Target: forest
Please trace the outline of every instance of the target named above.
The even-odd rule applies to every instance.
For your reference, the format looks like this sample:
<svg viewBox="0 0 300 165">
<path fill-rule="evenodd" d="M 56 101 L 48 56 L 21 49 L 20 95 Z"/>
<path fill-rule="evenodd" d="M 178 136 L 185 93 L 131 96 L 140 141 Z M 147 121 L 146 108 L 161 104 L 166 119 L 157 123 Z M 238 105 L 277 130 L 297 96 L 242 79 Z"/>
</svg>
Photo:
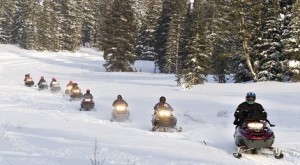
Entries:
<svg viewBox="0 0 300 165">
<path fill-rule="evenodd" d="M 24 49 L 43 51 L 67 51 L 76 52 L 81 47 L 90 47 L 98 49 L 102 52 L 105 62 L 104 66 L 107 72 L 132 72 L 137 70 L 132 66 L 136 60 L 150 60 L 155 62 L 154 72 L 174 74 L 178 84 L 189 88 L 195 85 L 204 83 L 208 75 L 213 75 L 215 80 L 220 83 L 226 83 L 230 77 L 237 83 L 249 81 L 265 81 L 296 82 L 300 81 L 300 0 L 195 0 L 191 2 L 187 0 L 59 0 L 0 0 L 0 44 L 15 44 Z"/>
</svg>

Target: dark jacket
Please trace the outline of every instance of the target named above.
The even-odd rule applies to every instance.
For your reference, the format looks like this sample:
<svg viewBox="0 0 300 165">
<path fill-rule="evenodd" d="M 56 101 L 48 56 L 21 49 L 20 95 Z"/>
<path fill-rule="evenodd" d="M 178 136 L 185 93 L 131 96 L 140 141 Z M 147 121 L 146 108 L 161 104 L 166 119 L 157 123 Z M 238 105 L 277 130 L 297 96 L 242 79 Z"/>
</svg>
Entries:
<svg viewBox="0 0 300 165">
<path fill-rule="evenodd" d="M 55 79 L 53 82 L 53 79 L 50 83 L 50 87 L 52 87 L 54 82 L 58 83 L 57 82 Z"/>
<path fill-rule="evenodd" d="M 266 120 L 267 118 L 267 114 L 262 105 L 258 103 L 249 104 L 246 102 L 242 102 L 237 108 L 234 114 L 235 119 L 234 124 L 237 125 L 241 125 L 246 120 Z"/>
<path fill-rule="evenodd" d="M 83 96 L 84 99 L 93 99 L 93 95 L 90 93 L 85 93 Z"/>
<path fill-rule="evenodd" d="M 44 82 L 46 82 L 45 79 L 40 79 L 37 85 L 40 85 Z"/>
<path fill-rule="evenodd" d="M 117 99 L 113 102 L 112 106 L 115 106 L 119 104 L 124 104 L 127 108 L 128 105 L 126 101 L 122 99 Z"/>
<path fill-rule="evenodd" d="M 159 107 L 167 107 L 171 110 L 173 111 L 173 109 L 168 103 L 160 102 L 158 103 L 154 106 L 154 110 L 157 111 Z"/>
</svg>

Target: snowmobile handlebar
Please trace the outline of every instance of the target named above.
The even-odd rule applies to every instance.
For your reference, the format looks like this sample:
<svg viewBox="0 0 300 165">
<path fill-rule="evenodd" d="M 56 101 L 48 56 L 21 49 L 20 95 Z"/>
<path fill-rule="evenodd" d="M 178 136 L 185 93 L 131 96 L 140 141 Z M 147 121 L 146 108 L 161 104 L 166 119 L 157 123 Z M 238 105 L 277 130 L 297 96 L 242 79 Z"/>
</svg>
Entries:
<svg viewBox="0 0 300 165">
<path fill-rule="evenodd" d="M 270 123 L 271 122 L 267 119 L 265 120 L 270 126 L 271 127 L 275 127 L 275 125 Z"/>
</svg>

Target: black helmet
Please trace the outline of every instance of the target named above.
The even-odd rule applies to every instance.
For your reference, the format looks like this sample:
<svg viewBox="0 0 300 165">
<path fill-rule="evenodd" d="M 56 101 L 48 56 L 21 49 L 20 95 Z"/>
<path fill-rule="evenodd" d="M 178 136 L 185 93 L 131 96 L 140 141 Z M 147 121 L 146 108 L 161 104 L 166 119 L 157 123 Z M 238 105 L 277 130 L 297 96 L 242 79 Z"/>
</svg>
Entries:
<svg viewBox="0 0 300 165">
<path fill-rule="evenodd" d="M 123 96 L 119 95 L 118 94 L 117 99 L 122 99 L 122 97 Z"/>
<path fill-rule="evenodd" d="M 88 89 L 87 88 L 86 93 L 90 93 L 90 89 Z"/>
<path fill-rule="evenodd" d="M 248 92 L 246 95 L 246 100 L 248 104 L 254 104 L 254 102 L 256 98 L 256 94 L 253 92 Z"/>
<path fill-rule="evenodd" d="M 161 96 L 159 100 L 161 102 L 166 102 L 166 98 L 163 96 Z"/>
</svg>

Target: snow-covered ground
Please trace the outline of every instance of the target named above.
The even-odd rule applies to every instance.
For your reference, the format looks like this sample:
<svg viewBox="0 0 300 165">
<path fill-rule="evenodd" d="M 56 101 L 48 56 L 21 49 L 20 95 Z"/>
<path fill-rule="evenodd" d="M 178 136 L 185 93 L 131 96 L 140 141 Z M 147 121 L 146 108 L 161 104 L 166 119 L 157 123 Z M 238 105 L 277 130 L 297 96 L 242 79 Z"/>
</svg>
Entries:
<svg viewBox="0 0 300 165">
<path fill-rule="evenodd" d="M 104 61 L 100 53 L 92 49 L 83 48 L 77 53 L 62 52 L 54 53 L 23 50 L 11 45 L 0 45 L 0 165 L 88 165 L 92 164 L 90 160 L 96 157 L 100 164 L 107 165 L 211 165 L 227 165 L 280 164 L 285 165 L 300 164 L 300 116 L 299 105 L 300 83 L 265 82 L 234 84 L 236 83 L 218 84 L 211 81 L 188 90 L 183 90 L 176 84 L 174 75 L 162 74 L 154 74 L 153 62 L 137 61 L 134 68 L 142 72 L 128 73 L 113 73 L 105 72 L 103 66 Z M 236 151 L 233 136 L 234 129 L 233 120 L 233 114 L 238 104 L 244 101 L 245 94 L 249 91 L 257 93 L 257 102 L 261 103 L 268 113 L 269 120 L 277 126 L 273 128 L 276 136 L 275 145 L 283 150 L 284 158 L 280 160 L 275 159 L 271 153 L 266 152 L 255 155 L 246 154 L 240 159 L 233 158 L 232 153 Z M 175 133 L 159 133 L 150 131 L 153 106 L 157 103 L 160 96 L 165 96 L 174 109 L 174 113 L 178 119 L 178 126 L 182 126 L 183 132 Z M 80 101 L 70 101 L 62 94 L 69 79 L 77 82 L 83 91 L 90 89 L 95 99 L 96 111 L 79 111 Z M 112 108 L 111 104 L 119 93 L 128 102 L 132 121 L 123 123 L 110 122 Z M 30 73 L 36 84 L 40 77 L 44 76 L 49 84 L 52 77 L 56 78 L 63 88 L 62 93 L 52 93 L 48 91 L 38 91 L 36 87 L 25 87 L 23 81 L 25 73 Z"/>
</svg>

